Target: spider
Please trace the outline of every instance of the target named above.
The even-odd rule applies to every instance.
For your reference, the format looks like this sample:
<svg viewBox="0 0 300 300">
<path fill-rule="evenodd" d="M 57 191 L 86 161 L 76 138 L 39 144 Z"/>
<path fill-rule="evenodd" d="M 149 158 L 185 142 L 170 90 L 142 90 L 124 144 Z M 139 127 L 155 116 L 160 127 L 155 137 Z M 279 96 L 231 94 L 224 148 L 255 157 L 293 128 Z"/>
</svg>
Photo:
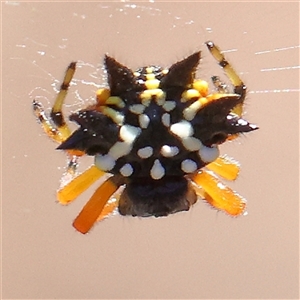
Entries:
<svg viewBox="0 0 300 300">
<path fill-rule="evenodd" d="M 57 192 L 59 203 L 66 204 L 71 202 L 97 180 L 109 173 L 106 180 L 100 185 L 74 221 L 73 225 L 80 233 L 87 233 L 97 221 L 106 217 L 118 207 L 119 214 L 144 217 L 151 216 L 159 217 L 187 210 L 201 197 L 215 209 L 221 210 L 232 216 L 245 214 L 246 200 L 231 189 L 220 182 L 215 173 L 227 180 L 237 179 L 240 164 L 226 156 L 220 156 L 218 146 L 226 141 L 234 139 L 241 134 L 258 129 L 257 125 L 251 124 L 242 118 L 243 106 L 246 94 L 246 86 L 212 40 L 205 44 L 209 51 L 223 69 L 233 85 L 233 92 L 216 76 L 211 77 L 215 91 L 209 92 L 207 81 L 196 79 L 195 75 L 201 56 L 199 51 L 175 63 L 168 70 L 152 65 L 133 71 L 106 54 L 104 60 L 109 87 L 97 90 L 95 103 L 70 115 L 69 119 L 77 123 L 80 127 L 72 133 L 65 120 L 62 110 L 69 86 L 75 71 L 76 63 L 72 62 L 67 68 L 64 79 L 49 118 L 46 114 L 41 103 L 33 100 L 33 110 L 47 135 L 60 144 L 57 149 L 64 150 L 70 158 L 66 172 L 74 178 Z M 94 164 L 81 174 L 75 177 L 78 158 L 84 155 L 94 156 Z"/>
</svg>

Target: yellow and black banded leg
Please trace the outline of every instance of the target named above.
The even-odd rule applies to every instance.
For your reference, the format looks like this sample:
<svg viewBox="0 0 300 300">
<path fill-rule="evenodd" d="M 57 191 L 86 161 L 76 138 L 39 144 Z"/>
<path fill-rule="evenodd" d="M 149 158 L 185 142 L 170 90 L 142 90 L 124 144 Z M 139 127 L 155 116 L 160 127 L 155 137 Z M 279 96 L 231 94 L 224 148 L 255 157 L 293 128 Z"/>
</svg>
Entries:
<svg viewBox="0 0 300 300">
<path fill-rule="evenodd" d="M 62 111 L 62 109 L 69 87 L 71 81 L 74 75 L 76 68 L 76 64 L 75 62 L 71 62 L 66 71 L 63 82 L 61 85 L 60 90 L 57 96 L 51 112 L 50 116 L 53 122 L 56 126 L 59 131 L 60 131 L 66 140 L 69 137 L 71 133 L 69 128 L 65 121 Z"/>
<path fill-rule="evenodd" d="M 47 116 L 41 103 L 40 103 L 35 100 L 33 102 L 33 111 L 47 136 L 51 138 L 54 141 L 58 143 L 62 143 L 63 142 L 70 136 L 65 134 L 66 132 L 64 131 L 62 132 L 59 127 L 58 127 L 53 123 L 52 119 Z M 67 151 L 67 152 L 69 156 L 69 162 L 68 164 L 66 173 L 72 175 L 72 177 L 75 173 L 78 165 L 78 156 L 80 156 L 83 154 L 78 151 Z"/>
<path fill-rule="evenodd" d="M 68 67 L 65 74 L 63 81 L 61 85 L 60 90 L 56 98 L 49 117 L 46 116 L 44 109 L 41 103 L 40 103 L 35 100 L 33 102 L 33 109 L 36 116 L 40 122 L 44 130 L 49 137 L 55 141 L 59 143 L 64 141 L 71 135 L 71 131 L 66 123 L 62 112 L 62 108 L 68 91 L 69 86 L 75 72 L 76 67 L 76 63 L 72 62 Z"/>
<path fill-rule="evenodd" d="M 40 103 L 35 100 L 33 102 L 33 110 L 43 129 L 48 136 L 57 143 L 62 143 L 72 134 L 65 120 L 62 112 L 62 108 L 68 91 L 69 86 L 75 72 L 76 67 L 76 63 L 72 62 L 68 67 L 65 74 L 63 81 L 61 85 L 60 90 L 55 100 L 53 107 L 51 111 L 50 117 L 47 116 L 41 103 Z M 78 164 L 78 156 L 85 154 L 80 151 L 67 151 L 69 156 L 69 161 L 67 169 L 67 174 L 74 175 Z"/>
<path fill-rule="evenodd" d="M 233 110 L 233 112 L 239 116 L 241 116 L 243 111 L 243 102 L 245 98 L 246 94 L 246 87 L 245 85 L 234 69 L 231 65 L 225 58 L 221 51 L 212 41 L 207 41 L 206 44 L 208 48 L 208 49 L 212 55 L 223 69 L 234 87 L 234 93 L 239 94 L 242 100 L 241 103 L 236 106 Z M 217 80 L 217 78 L 214 79 Z"/>
<path fill-rule="evenodd" d="M 47 116 L 44 110 L 43 105 L 35 100 L 33 100 L 33 111 L 38 120 L 47 136 L 51 138 L 53 140 L 58 143 L 62 143 L 65 140 L 61 133 L 58 129 L 53 123 L 51 119 Z"/>
</svg>

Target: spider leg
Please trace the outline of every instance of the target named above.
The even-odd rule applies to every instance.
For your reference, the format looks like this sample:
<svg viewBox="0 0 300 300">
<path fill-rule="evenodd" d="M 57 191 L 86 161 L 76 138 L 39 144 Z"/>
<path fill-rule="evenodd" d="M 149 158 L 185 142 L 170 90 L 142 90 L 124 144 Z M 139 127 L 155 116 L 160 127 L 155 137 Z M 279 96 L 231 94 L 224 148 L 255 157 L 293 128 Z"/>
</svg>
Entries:
<svg viewBox="0 0 300 300">
<path fill-rule="evenodd" d="M 33 109 L 34 113 L 41 125 L 45 133 L 53 140 L 58 143 L 62 143 L 65 140 L 63 136 L 56 126 L 53 123 L 51 119 L 47 116 L 41 103 L 36 101 L 37 100 L 33 100 Z"/>
<path fill-rule="evenodd" d="M 216 160 L 207 165 L 206 168 L 212 171 L 223 178 L 227 180 L 235 180 L 238 176 L 240 170 L 240 166 L 238 162 L 232 159 L 227 156 L 219 156 Z"/>
<path fill-rule="evenodd" d="M 225 94 L 229 93 L 228 87 L 225 83 L 221 81 L 219 76 L 213 76 L 211 79 L 214 86 L 219 93 Z"/>
<path fill-rule="evenodd" d="M 68 204 L 73 201 L 82 193 L 87 189 L 96 181 L 106 173 L 104 172 L 99 169 L 94 165 L 93 165 L 87 169 L 82 173 L 76 177 L 70 182 L 57 191 L 57 195 L 58 201 L 62 204 Z"/>
<path fill-rule="evenodd" d="M 118 207 L 119 203 L 120 194 L 116 195 L 117 194 L 119 190 L 117 191 L 116 192 L 114 196 L 110 198 L 104 207 L 102 211 L 98 217 L 97 220 L 97 222 L 102 221 L 114 213 Z"/>
<path fill-rule="evenodd" d="M 58 94 L 55 101 L 50 115 L 53 122 L 57 127 L 57 128 L 61 133 L 63 135 L 64 139 L 66 139 L 70 136 L 71 132 L 66 122 L 65 121 L 62 111 L 62 107 L 66 98 L 69 86 L 72 79 L 74 75 L 76 67 L 76 63 L 75 62 L 71 62 L 67 69 L 62 83 Z"/>
<path fill-rule="evenodd" d="M 88 232 L 97 220 L 103 211 L 107 202 L 113 194 L 117 191 L 121 184 L 116 178 L 114 175 L 105 181 L 95 192 L 79 214 L 76 218 L 73 223 L 74 228 L 78 231 L 84 234 Z"/>
<path fill-rule="evenodd" d="M 192 177 L 192 181 L 196 184 L 194 186 L 196 194 L 203 198 L 213 207 L 220 210 L 224 211 L 232 216 L 238 216 L 245 213 L 246 204 L 246 200 L 231 189 L 220 182 L 218 179 L 211 171 L 202 170 Z"/>
<path fill-rule="evenodd" d="M 76 177 L 71 181 L 60 189 L 58 190 L 57 195 L 58 200 L 61 204 L 66 205 L 70 203 L 75 200 L 78 196 L 86 190 L 95 182 L 99 179 L 106 174 L 106 173 L 97 168 L 94 164 L 92 166 Z M 109 199 L 103 208 L 96 221 L 100 221 L 104 219 L 114 211 L 118 206 L 120 194 L 116 194 L 113 198 L 107 198 Z M 102 192 L 103 187 L 100 191 Z"/>
<path fill-rule="evenodd" d="M 236 106 L 233 110 L 232 112 L 236 113 L 239 116 L 241 116 L 243 111 L 243 102 L 245 98 L 246 94 L 246 87 L 245 85 L 234 69 L 231 65 L 225 58 L 221 51 L 212 41 L 209 41 L 205 43 L 207 44 L 208 49 L 212 55 L 217 61 L 219 64 L 224 70 L 234 87 L 234 93 L 239 94 L 242 100 L 241 103 Z"/>
<path fill-rule="evenodd" d="M 72 61 L 67 69 L 62 83 L 51 112 L 50 117 L 47 116 L 41 103 L 40 103 L 33 99 L 33 109 L 34 113 L 41 124 L 43 129 L 48 136 L 53 140 L 58 143 L 62 143 L 71 135 L 71 131 L 65 121 L 62 111 L 62 107 L 64 103 L 70 83 L 75 73 L 76 63 Z M 80 151 L 68 150 L 69 160 L 66 173 L 67 177 L 69 175 L 73 176 L 75 174 L 78 164 L 78 157 L 83 155 L 84 153 Z"/>
<path fill-rule="evenodd" d="M 47 116 L 41 103 L 40 103 L 35 100 L 33 100 L 33 110 L 44 131 L 47 135 L 49 137 L 54 141 L 58 143 L 61 143 L 66 140 L 67 136 L 54 124 L 53 125 L 52 119 Z M 83 155 L 84 153 L 80 151 L 68 150 L 67 151 L 69 158 L 69 160 L 66 173 L 67 177 L 69 177 L 68 175 L 73 176 L 77 172 L 76 171 L 78 164 L 78 157 Z M 69 180 L 65 177 L 64 181 L 68 181 Z"/>
<path fill-rule="evenodd" d="M 56 98 L 51 112 L 50 117 L 47 116 L 41 103 L 40 103 L 33 99 L 33 109 L 34 113 L 41 124 L 43 129 L 50 138 L 59 143 L 61 143 L 67 139 L 71 134 L 71 132 L 65 121 L 62 111 L 62 107 L 64 103 L 70 83 L 72 79 L 75 72 L 76 64 L 77 63 L 73 62 L 68 66 L 63 81 L 61 85 L 60 90 Z"/>
</svg>

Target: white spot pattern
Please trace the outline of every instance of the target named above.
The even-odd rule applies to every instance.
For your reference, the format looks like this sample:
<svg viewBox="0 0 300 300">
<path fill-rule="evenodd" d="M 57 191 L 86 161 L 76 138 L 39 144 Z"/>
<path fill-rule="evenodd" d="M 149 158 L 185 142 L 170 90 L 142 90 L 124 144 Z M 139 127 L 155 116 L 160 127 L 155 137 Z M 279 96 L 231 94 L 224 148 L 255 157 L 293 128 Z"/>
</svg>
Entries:
<svg viewBox="0 0 300 300">
<path fill-rule="evenodd" d="M 202 105 L 200 101 L 195 101 L 195 102 L 191 104 L 191 105 L 184 109 L 183 114 L 183 115 L 185 119 L 190 121 L 191 120 L 195 117 L 196 113 L 198 112 Z"/>
<path fill-rule="evenodd" d="M 153 164 L 152 169 L 151 167 L 150 173 L 151 177 L 156 180 L 160 179 L 165 175 L 165 171 L 164 167 L 163 167 L 158 159 L 156 159 Z"/>
<path fill-rule="evenodd" d="M 161 119 L 163 124 L 165 125 L 163 126 L 169 127 L 170 125 L 170 114 L 166 113 L 163 114 Z"/>
<path fill-rule="evenodd" d="M 184 171 L 186 173 L 191 173 L 197 170 L 197 165 L 195 161 L 194 163 L 194 161 L 190 159 L 185 159 L 187 160 L 182 161 L 181 166 L 182 171 Z"/>
<path fill-rule="evenodd" d="M 115 165 L 116 161 L 115 162 L 114 158 L 107 154 L 105 155 L 101 155 L 99 154 L 95 156 L 95 163 L 96 167 L 103 171 L 108 171 L 112 170 Z"/>
<path fill-rule="evenodd" d="M 165 111 L 169 111 L 168 112 L 173 110 L 176 106 L 176 102 L 174 101 L 165 101 L 165 102 L 162 106 Z"/>
<path fill-rule="evenodd" d="M 132 113 L 137 114 L 142 114 L 144 111 L 146 107 L 142 104 L 134 104 L 130 106 L 129 109 Z"/>
<path fill-rule="evenodd" d="M 213 147 L 209 147 L 203 146 L 199 151 L 199 155 L 202 161 L 205 162 L 212 162 L 216 159 L 218 158 L 219 154 L 219 148 L 217 146 Z"/>
<path fill-rule="evenodd" d="M 129 154 L 132 148 L 132 144 L 130 144 L 123 142 L 116 142 L 110 149 L 108 153 L 108 154 L 116 160 L 121 157 L 126 155 Z"/>
<path fill-rule="evenodd" d="M 182 138 L 182 143 L 185 148 L 190 151 L 198 151 L 203 145 L 200 140 L 194 137 L 188 137 L 183 139 Z"/>
<path fill-rule="evenodd" d="M 120 173 L 125 177 L 126 177 L 130 176 L 133 172 L 133 170 L 132 166 L 128 163 L 126 164 L 120 169 Z"/>
<path fill-rule="evenodd" d="M 119 134 L 122 139 L 127 143 L 133 143 L 135 139 L 139 136 L 141 132 L 141 128 L 136 127 L 131 125 L 124 125 L 120 128 L 120 132 Z"/>
<path fill-rule="evenodd" d="M 139 114 L 139 121 L 140 127 L 144 129 L 148 127 L 150 121 L 149 117 L 145 114 L 141 114 L 140 116 Z"/>
<path fill-rule="evenodd" d="M 160 153 L 165 157 L 172 157 L 178 154 L 179 152 L 179 151 L 178 147 L 174 146 L 165 145 L 161 147 Z"/>
<path fill-rule="evenodd" d="M 245 126 L 249 123 L 248 122 L 242 119 L 239 119 L 238 122 L 239 125 Z"/>
<path fill-rule="evenodd" d="M 193 135 L 193 128 L 190 122 L 184 120 L 177 123 L 171 125 L 170 130 L 170 131 L 176 135 L 181 138 L 185 138 L 190 136 Z"/>
<path fill-rule="evenodd" d="M 138 156 L 141 158 L 146 159 L 144 158 L 149 158 L 153 153 L 153 148 L 149 146 L 146 146 L 148 147 L 140 148 L 137 152 Z"/>
</svg>

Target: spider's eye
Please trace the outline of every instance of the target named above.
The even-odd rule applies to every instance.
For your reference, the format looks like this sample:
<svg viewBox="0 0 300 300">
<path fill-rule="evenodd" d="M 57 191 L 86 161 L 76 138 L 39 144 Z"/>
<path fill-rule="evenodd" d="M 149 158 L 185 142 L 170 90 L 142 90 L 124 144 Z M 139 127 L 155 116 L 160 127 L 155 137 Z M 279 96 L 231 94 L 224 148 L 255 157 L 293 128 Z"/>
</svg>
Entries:
<svg viewBox="0 0 300 300">
<path fill-rule="evenodd" d="M 228 134 L 224 132 L 214 132 L 204 143 L 204 145 L 209 146 L 211 146 L 215 144 L 221 144 L 227 140 Z"/>
</svg>

